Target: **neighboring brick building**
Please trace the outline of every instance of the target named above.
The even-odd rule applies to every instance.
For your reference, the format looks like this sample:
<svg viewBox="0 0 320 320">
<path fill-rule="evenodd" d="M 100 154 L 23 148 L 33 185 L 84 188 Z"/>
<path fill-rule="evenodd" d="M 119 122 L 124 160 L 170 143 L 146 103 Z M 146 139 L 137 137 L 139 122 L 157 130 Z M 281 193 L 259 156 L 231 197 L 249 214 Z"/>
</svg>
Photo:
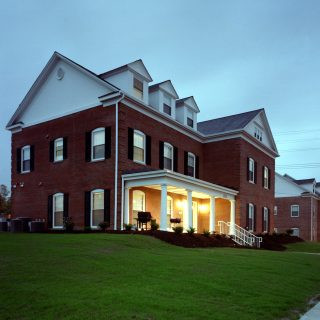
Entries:
<svg viewBox="0 0 320 320">
<path fill-rule="evenodd" d="M 315 179 L 305 179 L 297 180 L 287 175 L 281 175 L 276 173 L 275 186 L 275 201 L 276 207 L 274 219 L 275 229 L 276 232 L 285 232 L 289 229 L 292 229 L 294 235 L 296 235 L 307 241 L 320 241 L 320 232 L 319 228 L 320 224 L 320 186 Z"/>
<path fill-rule="evenodd" d="M 171 230 L 170 218 L 181 218 L 184 228 L 194 226 L 199 233 L 206 229 L 217 230 L 219 219 L 230 223 L 231 233 L 237 225 L 257 233 L 273 229 L 274 185 L 274 159 L 279 155 L 263 108 L 244 113 L 197 123 L 198 105 L 193 97 L 180 99 L 170 80 L 150 86 L 151 78 L 141 59 L 116 69 L 97 75 L 55 52 L 7 125 L 7 129 L 12 131 L 12 215 L 46 219 L 49 228 L 58 229 L 63 227 L 63 216 L 71 216 L 77 228 L 89 227 L 94 228 L 102 221 L 107 221 L 112 229 L 122 229 L 125 223 L 134 223 L 138 211 L 150 211 L 160 224 L 162 230 Z"/>
</svg>

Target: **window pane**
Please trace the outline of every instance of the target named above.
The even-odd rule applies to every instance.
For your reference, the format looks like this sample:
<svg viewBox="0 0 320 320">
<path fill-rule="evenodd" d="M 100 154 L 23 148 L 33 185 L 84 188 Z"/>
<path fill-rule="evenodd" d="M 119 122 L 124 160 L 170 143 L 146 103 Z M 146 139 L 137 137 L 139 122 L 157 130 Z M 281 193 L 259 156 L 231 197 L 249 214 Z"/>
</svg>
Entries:
<svg viewBox="0 0 320 320">
<path fill-rule="evenodd" d="M 134 146 L 137 147 L 142 148 L 143 150 L 144 146 L 144 136 L 141 134 L 135 132 L 134 135 Z"/>
<path fill-rule="evenodd" d="M 165 104 L 163 106 L 163 110 L 166 114 L 171 115 L 171 107 L 169 105 Z"/>
<path fill-rule="evenodd" d="M 56 212 L 61 211 L 63 211 L 63 195 L 58 195 L 60 196 L 55 196 L 55 210 Z"/>
<path fill-rule="evenodd" d="M 104 207 L 104 192 L 94 192 L 93 195 L 93 210 L 97 210 L 102 209 L 103 211 Z"/>
<path fill-rule="evenodd" d="M 63 140 L 61 139 L 55 141 L 55 160 L 58 161 L 63 160 Z"/>
<path fill-rule="evenodd" d="M 22 171 L 30 171 L 30 160 L 24 160 L 23 162 L 23 166 Z"/>
<path fill-rule="evenodd" d="M 27 147 L 23 149 L 23 155 L 22 159 L 25 160 L 30 160 L 30 147 Z"/>
<path fill-rule="evenodd" d="M 145 198 L 145 194 L 143 192 L 139 191 L 133 191 L 133 210 L 138 211 L 144 211 Z"/>
<path fill-rule="evenodd" d="M 134 147 L 134 160 L 137 161 L 144 162 L 144 150 L 140 148 L 136 147 Z"/>
<path fill-rule="evenodd" d="M 99 159 L 104 158 L 105 154 L 105 146 L 104 144 L 102 145 L 94 146 L 93 149 L 93 159 Z"/>
<path fill-rule="evenodd" d="M 171 159 L 172 159 L 172 147 L 165 144 L 164 147 L 164 157 Z"/>
<path fill-rule="evenodd" d="M 92 215 L 93 213 L 92 220 L 92 226 L 98 226 L 100 222 L 103 222 L 104 220 L 104 211 L 103 209 L 101 210 L 93 210 Z"/>
<path fill-rule="evenodd" d="M 93 144 L 94 146 L 101 145 L 105 144 L 105 134 L 104 130 L 100 130 L 102 131 L 93 132 Z"/>
<path fill-rule="evenodd" d="M 192 119 L 188 117 L 187 120 L 187 125 L 191 127 L 193 127 L 193 120 Z"/>
<path fill-rule="evenodd" d="M 194 177 L 194 167 L 188 166 L 188 176 Z"/>
<path fill-rule="evenodd" d="M 53 220 L 54 224 L 54 227 L 63 227 L 63 211 L 58 211 L 54 213 L 54 222 Z"/>
<path fill-rule="evenodd" d="M 189 154 L 188 157 L 188 166 L 194 167 L 194 163 L 195 161 L 194 156 Z"/>
<path fill-rule="evenodd" d="M 164 157 L 164 169 L 172 170 L 172 159 L 170 159 L 166 157 Z"/>
</svg>

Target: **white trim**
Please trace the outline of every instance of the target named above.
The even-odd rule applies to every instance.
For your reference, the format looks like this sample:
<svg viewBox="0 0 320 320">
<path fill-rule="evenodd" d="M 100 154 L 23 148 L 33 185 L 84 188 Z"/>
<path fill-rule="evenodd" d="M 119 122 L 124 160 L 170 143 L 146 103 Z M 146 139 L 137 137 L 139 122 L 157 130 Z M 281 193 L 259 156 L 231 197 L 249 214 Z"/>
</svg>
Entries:
<svg viewBox="0 0 320 320">
<path fill-rule="evenodd" d="M 189 160 L 189 156 L 193 157 L 194 161 L 193 174 L 193 176 L 191 177 L 195 178 L 196 172 L 196 165 L 197 167 L 196 161 L 196 157 L 192 152 L 188 152 L 187 165 L 187 167 L 189 167 L 189 163 L 188 165 Z"/>
<path fill-rule="evenodd" d="M 105 196 L 104 191 L 103 189 L 95 189 L 90 192 L 90 228 L 92 229 L 96 229 L 100 226 L 93 226 L 92 222 L 93 214 L 92 215 L 93 211 L 93 194 L 96 193 L 102 192 L 103 194 L 103 196 Z M 105 210 L 104 206 L 103 204 L 103 210 Z M 104 200 L 103 203 L 104 204 Z"/>
<path fill-rule="evenodd" d="M 136 164 L 137 163 L 141 164 L 146 165 L 146 136 L 142 131 L 134 129 L 133 136 L 133 160 Z M 139 135 L 143 137 L 143 145 L 144 155 L 143 153 L 144 158 L 143 161 L 135 160 L 134 157 L 134 150 L 135 146 L 134 141 L 135 140 L 134 137 L 135 134 Z"/>
<path fill-rule="evenodd" d="M 64 156 L 63 152 L 64 148 L 64 141 L 62 137 L 55 139 L 54 142 L 54 162 L 60 162 L 64 160 Z M 57 143 L 59 142 L 62 141 L 62 159 L 59 159 L 59 161 L 56 157 L 56 151 Z"/>
<path fill-rule="evenodd" d="M 300 217 L 300 205 L 296 204 L 294 204 L 290 206 L 290 215 L 292 218 L 296 218 Z M 298 215 L 294 216 L 293 214 L 292 216 L 293 207 L 294 207 L 297 206 L 298 208 Z"/>
<path fill-rule="evenodd" d="M 171 156 L 172 154 L 171 161 L 171 168 L 163 168 L 167 170 L 173 171 L 174 165 L 174 149 L 173 145 L 169 144 L 171 143 L 165 142 L 164 141 L 163 150 L 163 162 L 165 157 L 164 152 L 164 150 L 165 146 L 166 146 L 171 149 Z M 164 161 L 163 163 L 165 163 Z"/>
<path fill-rule="evenodd" d="M 25 146 L 21 148 L 21 168 L 20 173 L 27 173 L 31 172 L 31 167 L 30 169 L 31 163 L 31 146 L 29 145 L 25 145 Z M 30 162 L 29 166 L 29 170 L 23 170 L 23 161 L 25 160 L 25 161 L 29 160 Z M 24 158 L 24 150 L 27 150 L 25 149 L 29 149 L 29 159 L 25 159 Z"/>
<path fill-rule="evenodd" d="M 56 198 L 62 196 L 62 200 L 63 212 L 63 214 L 65 209 L 64 206 L 64 194 L 62 193 L 57 193 L 53 195 L 52 208 L 52 228 L 55 229 L 63 229 L 64 227 L 63 223 L 62 226 L 55 226 L 55 215 L 56 211 L 55 210 Z"/>
<path fill-rule="evenodd" d="M 98 161 L 105 160 L 105 155 L 103 157 L 99 158 L 93 158 L 94 143 L 94 134 L 96 133 L 103 132 L 104 134 L 104 148 L 106 148 L 105 133 L 105 129 L 104 127 L 100 127 L 91 131 L 91 162 L 92 162 Z M 105 154 L 105 152 L 103 153 Z"/>
</svg>

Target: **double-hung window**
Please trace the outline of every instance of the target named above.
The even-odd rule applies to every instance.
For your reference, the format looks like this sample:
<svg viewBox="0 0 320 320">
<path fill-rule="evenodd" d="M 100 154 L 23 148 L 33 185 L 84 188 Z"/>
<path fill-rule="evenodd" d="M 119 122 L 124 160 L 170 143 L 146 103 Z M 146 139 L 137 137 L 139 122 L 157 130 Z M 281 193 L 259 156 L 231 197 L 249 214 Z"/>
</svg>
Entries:
<svg viewBox="0 0 320 320">
<path fill-rule="evenodd" d="M 134 93 L 135 97 L 136 97 L 142 100 L 143 98 L 143 82 L 139 80 L 136 78 L 134 78 L 133 89 L 134 89 Z"/>
<path fill-rule="evenodd" d="M 249 158 L 248 167 L 248 177 L 249 182 L 254 183 L 255 183 L 255 161 L 251 158 Z"/>
<path fill-rule="evenodd" d="M 274 206 L 274 215 L 277 215 L 278 213 L 278 207 L 276 206 Z"/>
<path fill-rule="evenodd" d="M 163 96 L 163 112 L 171 116 L 172 114 L 171 101 L 171 97 L 169 95 L 165 94 Z"/>
<path fill-rule="evenodd" d="M 270 172 L 268 167 L 264 166 L 263 169 L 263 185 L 265 189 L 269 189 L 269 185 L 270 181 L 269 183 L 270 176 Z"/>
<path fill-rule="evenodd" d="M 193 128 L 194 124 L 193 116 L 193 112 L 191 110 L 187 109 L 187 125 L 192 128 Z"/>
<path fill-rule="evenodd" d="M 195 166 L 196 158 L 194 154 L 189 152 L 188 151 L 187 166 L 187 175 L 193 177 L 195 177 Z"/>
<path fill-rule="evenodd" d="M 299 217 L 299 209 L 300 209 L 299 205 L 291 205 L 291 217 Z"/>
<path fill-rule="evenodd" d="M 21 150 L 21 172 L 24 173 L 30 172 L 31 166 L 31 158 L 30 145 L 26 145 L 28 146 L 24 146 Z"/>
<path fill-rule="evenodd" d="M 63 138 L 59 138 L 55 140 L 54 141 L 54 161 L 56 162 L 64 160 L 63 155 Z"/>
<path fill-rule="evenodd" d="M 251 203 L 249 203 L 248 208 L 248 231 L 253 232 L 254 230 L 254 205 Z"/>
<path fill-rule="evenodd" d="M 269 230 L 269 212 L 268 208 L 264 207 L 263 210 L 263 232 L 268 232 Z"/>
<path fill-rule="evenodd" d="M 60 229 L 64 227 L 63 219 L 64 207 L 64 197 L 63 193 L 57 193 L 53 195 L 53 212 L 52 227 L 56 229 Z"/>
<path fill-rule="evenodd" d="M 145 153 L 146 147 L 146 138 L 145 134 L 137 130 L 134 130 L 133 145 L 133 160 L 136 162 L 140 163 L 145 164 L 146 160 L 146 151 Z"/>
<path fill-rule="evenodd" d="M 91 192 L 91 208 L 90 227 L 93 228 L 97 228 L 99 225 L 99 223 L 104 221 L 104 190 L 100 189 L 96 189 Z"/>
<path fill-rule="evenodd" d="M 105 128 L 98 128 L 94 130 L 93 130 L 91 134 L 91 161 L 94 161 L 101 160 L 105 159 Z"/>
<path fill-rule="evenodd" d="M 164 143 L 164 148 L 163 152 L 164 158 L 163 165 L 164 169 L 171 170 L 173 170 L 173 147 L 172 145 L 168 143 Z"/>
</svg>

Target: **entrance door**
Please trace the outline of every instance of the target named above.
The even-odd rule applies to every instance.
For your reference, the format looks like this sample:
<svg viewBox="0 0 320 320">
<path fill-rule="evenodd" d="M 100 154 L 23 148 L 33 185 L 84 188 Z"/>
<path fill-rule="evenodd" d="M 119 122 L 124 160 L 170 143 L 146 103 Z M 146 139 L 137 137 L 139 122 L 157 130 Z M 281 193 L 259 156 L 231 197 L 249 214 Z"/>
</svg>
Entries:
<svg viewBox="0 0 320 320">
<path fill-rule="evenodd" d="M 196 231 L 197 230 L 198 214 L 198 203 L 196 201 L 192 201 L 192 207 L 193 223 L 193 229 L 194 227 Z"/>
</svg>

